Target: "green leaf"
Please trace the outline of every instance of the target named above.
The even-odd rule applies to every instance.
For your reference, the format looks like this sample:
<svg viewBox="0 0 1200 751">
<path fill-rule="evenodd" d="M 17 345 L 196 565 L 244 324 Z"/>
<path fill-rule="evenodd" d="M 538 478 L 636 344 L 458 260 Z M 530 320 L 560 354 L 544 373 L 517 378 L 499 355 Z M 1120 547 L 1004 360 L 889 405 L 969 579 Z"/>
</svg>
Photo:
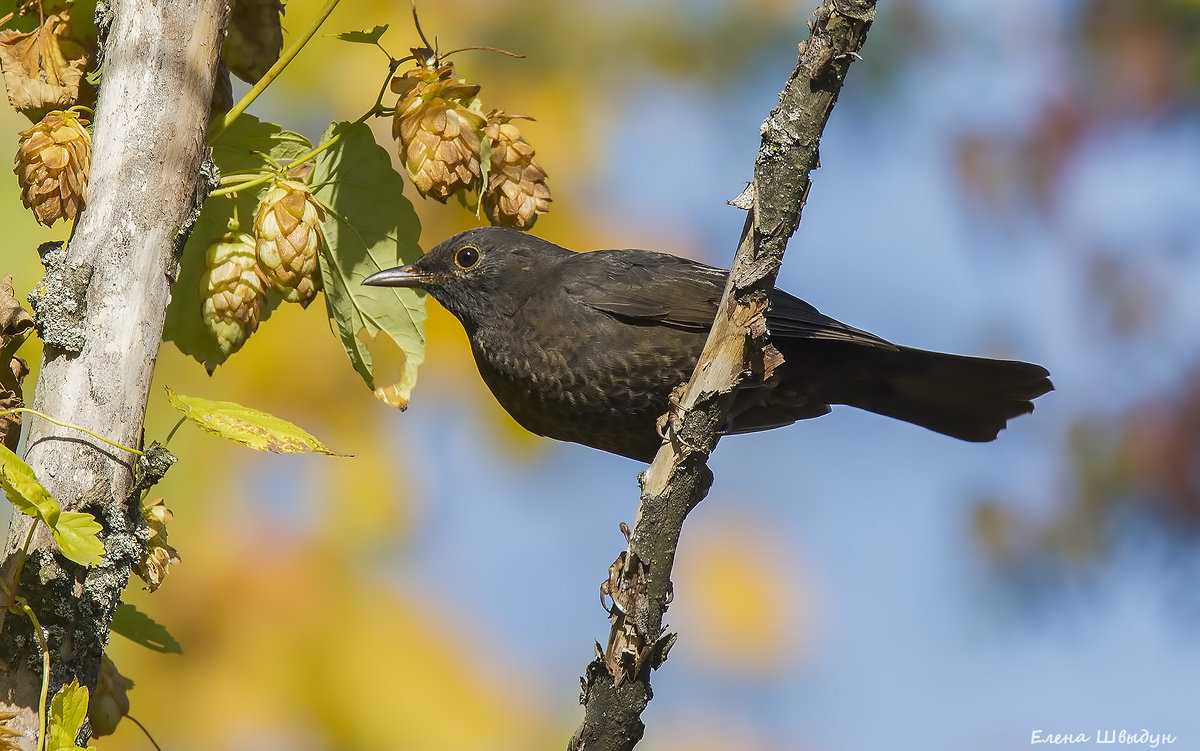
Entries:
<svg viewBox="0 0 1200 751">
<path fill-rule="evenodd" d="M 77 748 L 76 739 L 87 715 L 89 693 L 87 688 L 79 685 L 76 678 L 69 684 L 63 686 L 52 699 L 48 734 L 46 747 L 51 751 Z"/>
<path fill-rule="evenodd" d="M 242 113 L 227 129 L 220 133 L 212 144 L 214 160 L 223 175 L 260 172 L 264 167 L 270 167 L 270 163 L 263 155 L 277 162 L 291 161 L 311 151 L 312 143 L 301 134 L 284 130 L 277 124 L 261 121 L 251 115 Z"/>
<path fill-rule="evenodd" d="M 4 489 L 9 499 L 18 510 L 47 524 L 51 529 L 54 539 L 64 556 L 78 564 L 87 566 L 102 564 L 105 547 L 99 537 L 102 527 L 90 513 L 63 511 L 58 503 L 38 480 L 30 467 L 5 446 L 0 445 L 0 484 Z"/>
<path fill-rule="evenodd" d="M 103 528 L 91 513 L 62 511 L 56 523 L 50 525 L 54 539 L 64 556 L 76 563 L 86 566 L 102 565 L 105 552 L 104 542 L 98 537 Z"/>
<path fill-rule="evenodd" d="M 18 510 L 27 515 L 41 520 L 52 527 L 58 521 L 61 511 L 57 502 L 37 479 L 32 469 L 21 459 L 4 445 L 0 444 L 0 485 L 6 493 L 9 500 Z"/>
<path fill-rule="evenodd" d="M 377 44 L 379 40 L 388 29 L 388 24 L 374 26 L 373 28 L 359 31 L 342 32 L 331 36 L 341 40 L 354 43 Z"/>
<path fill-rule="evenodd" d="M 110 627 L 111 632 L 116 633 L 140 645 L 157 652 L 165 653 L 182 654 L 183 650 L 178 641 L 168 632 L 166 628 L 130 604 L 122 603 L 116 608 Z"/>
<path fill-rule="evenodd" d="M 196 397 L 182 396 L 167 388 L 169 402 L 190 420 L 208 432 L 256 450 L 274 453 L 319 453 L 336 456 L 347 456 L 334 452 L 313 436 L 296 425 L 267 413 L 231 402 L 208 400 Z"/>
<path fill-rule="evenodd" d="M 422 254 L 418 242 L 421 227 L 412 205 L 403 194 L 404 179 L 392 168 L 389 154 L 375 143 L 371 130 L 364 124 L 333 123 L 322 136 L 323 142 L 340 133 L 341 139 L 317 158 L 312 177 L 315 195 L 331 212 L 323 227 L 327 242 L 319 261 L 328 310 L 352 365 L 380 400 L 404 410 L 424 354 L 424 293 L 418 290 L 364 286 L 360 283 L 372 273 L 413 261 Z"/>
<path fill-rule="evenodd" d="M 230 222 L 235 216 L 243 227 L 250 228 L 259 200 L 269 186 L 265 184 L 232 196 L 216 196 L 206 200 L 182 255 L 179 277 L 173 285 L 163 335 L 164 341 L 171 341 L 185 354 L 214 367 L 226 359 L 212 338 L 201 317 L 202 300 L 199 286 L 206 247 L 228 232 Z M 283 130 L 280 126 L 243 114 L 218 136 L 213 145 L 213 155 L 223 175 L 259 173 L 271 167 L 263 154 L 276 161 L 291 161 L 311 151 L 311 143 L 301 135 Z M 263 308 L 260 320 L 266 320 L 281 300 L 272 292 Z"/>
</svg>

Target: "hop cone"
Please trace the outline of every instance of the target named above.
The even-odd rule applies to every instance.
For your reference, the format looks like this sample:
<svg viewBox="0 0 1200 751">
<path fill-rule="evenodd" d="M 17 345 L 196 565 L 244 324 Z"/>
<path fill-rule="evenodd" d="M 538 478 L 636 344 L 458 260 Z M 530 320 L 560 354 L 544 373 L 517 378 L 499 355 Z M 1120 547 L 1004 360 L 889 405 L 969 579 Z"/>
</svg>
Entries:
<svg viewBox="0 0 1200 751">
<path fill-rule="evenodd" d="M 241 233 L 232 233 L 226 235 L 208 247 L 205 256 L 205 269 L 201 276 L 202 319 L 223 356 L 215 362 L 205 362 L 210 373 L 224 359 L 239 349 L 258 326 L 265 297 L 265 287 L 257 269 L 254 237 Z"/>
<path fill-rule="evenodd" d="M 521 136 L 519 129 L 510 121 L 523 116 L 509 115 L 496 111 L 490 115 L 484 130 L 491 142 L 490 169 L 487 188 L 482 198 L 484 210 L 492 224 L 526 230 L 533 226 L 539 214 L 548 213 L 551 199 L 544 170 L 533 160 L 534 150 Z"/>
<path fill-rule="evenodd" d="M 267 282 L 289 302 L 298 302 L 306 308 L 322 287 L 318 263 L 318 252 L 323 239 L 320 226 L 325 217 L 324 209 L 304 184 L 286 179 L 277 182 L 265 195 L 258 208 L 254 223 L 258 262 Z"/>
<path fill-rule="evenodd" d="M 91 722 L 92 736 L 102 736 L 112 734 L 123 717 L 129 714 L 130 705 L 127 691 L 133 687 L 133 683 L 119 672 L 112 660 L 105 654 L 102 661 L 98 682 L 90 694 L 88 706 L 88 717 Z"/>
<path fill-rule="evenodd" d="M 143 509 L 143 518 L 146 525 L 153 534 L 147 542 L 145 552 L 135 571 L 147 584 L 147 589 L 152 592 L 158 588 L 167 574 L 170 566 L 181 562 L 177 550 L 166 542 L 167 533 L 166 526 L 173 518 L 173 514 L 165 505 L 163 499 L 159 498 L 146 505 Z"/>
<path fill-rule="evenodd" d="M 476 96 L 480 88 L 455 78 L 452 64 L 448 63 L 434 69 L 418 66 L 391 80 L 392 91 L 400 95 L 394 114 L 393 134 L 398 140 L 400 157 L 413 184 L 422 195 L 442 202 L 458 191 L 475 189 L 481 179 L 479 159 L 480 133 L 486 121 L 479 111 Z"/>
<path fill-rule="evenodd" d="M 279 0 L 231 0 L 227 34 L 222 47 L 222 57 L 232 73 L 248 83 L 256 83 L 278 59 L 282 48 L 283 36 L 281 24 L 284 6 Z"/>
<path fill-rule="evenodd" d="M 14 171 L 17 176 L 23 204 L 33 210 L 39 222 L 49 226 L 60 218 L 75 219 L 86 199 L 87 176 L 90 163 L 90 136 L 85 128 L 86 122 L 75 113 L 68 111 L 51 111 L 37 124 L 21 133 Z"/>
</svg>

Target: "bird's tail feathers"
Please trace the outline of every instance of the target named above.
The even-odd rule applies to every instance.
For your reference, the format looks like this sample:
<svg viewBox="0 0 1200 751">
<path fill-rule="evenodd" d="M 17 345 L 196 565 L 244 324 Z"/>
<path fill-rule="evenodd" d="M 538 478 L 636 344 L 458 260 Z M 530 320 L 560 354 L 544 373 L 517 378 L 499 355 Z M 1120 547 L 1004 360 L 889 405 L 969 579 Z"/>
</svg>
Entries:
<svg viewBox="0 0 1200 751">
<path fill-rule="evenodd" d="M 895 351 L 863 347 L 860 354 L 863 368 L 856 374 L 863 378 L 844 390 L 835 384 L 829 387 L 829 402 L 848 405 L 915 424 L 965 441 L 982 442 L 994 440 L 1009 419 L 1033 411 L 1032 400 L 1053 389 L 1046 370 L 1040 366 L 1022 362 L 951 355 L 901 347 Z"/>
</svg>

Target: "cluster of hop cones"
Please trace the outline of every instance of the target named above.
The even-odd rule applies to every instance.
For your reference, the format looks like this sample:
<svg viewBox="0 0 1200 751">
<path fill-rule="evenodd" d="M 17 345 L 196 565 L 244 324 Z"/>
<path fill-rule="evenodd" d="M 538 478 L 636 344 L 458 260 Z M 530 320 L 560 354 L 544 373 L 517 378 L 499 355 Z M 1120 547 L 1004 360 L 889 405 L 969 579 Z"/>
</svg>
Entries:
<svg viewBox="0 0 1200 751">
<path fill-rule="evenodd" d="M 490 223 L 524 230 L 531 228 L 539 214 L 547 213 L 551 199 L 544 170 L 533 160 L 534 150 L 523 138 L 514 120 L 530 118 L 494 110 L 484 115 L 478 96 L 480 87 L 457 77 L 452 64 L 428 48 L 413 49 L 417 65 L 392 79 L 391 89 L 400 96 L 394 112 L 393 133 L 398 142 L 399 156 L 413 185 L 423 196 L 444 202 L 451 196 L 476 194 Z M 481 161 L 487 156 L 486 186 Z"/>
<path fill-rule="evenodd" d="M 94 106 L 96 92 L 83 75 L 96 56 L 96 38 L 78 36 L 69 8 L 45 17 L 35 29 L 23 32 L 10 29 L 0 30 L 0 69 L 11 106 L 37 123 L 21 133 L 15 168 L 24 205 L 35 213 L 37 221 L 48 226 L 61 219 L 75 220 L 85 203 L 91 146 L 86 121 L 75 109 Z M 282 5 L 279 0 L 232 0 L 229 33 L 222 47 L 222 58 L 234 74 L 251 83 L 256 82 L 277 59 L 282 45 Z M 22 13 L 34 4 L 26 4 Z"/>
<path fill-rule="evenodd" d="M 528 230 L 548 208 L 551 199 L 544 172 L 514 121 L 528 118 L 494 109 L 485 115 L 478 97 L 480 87 L 457 77 L 452 63 L 428 46 L 412 50 L 417 65 L 392 79 L 391 88 L 399 97 L 393 116 L 393 131 L 406 172 L 420 194 L 441 202 L 455 195 L 470 205 L 474 200 L 492 224 Z M 71 106 L 79 101 L 81 76 L 87 61 L 83 46 L 70 37 L 67 12 L 46 19 L 37 31 L 20 34 L 8 31 L 0 33 L 0 62 L 12 102 L 32 118 L 42 115 L 40 121 L 21 133 L 15 164 L 22 202 L 47 227 L 61 219 L 76 220 L 86 201 L 91 149 L 88 121 Z M 323 287 L 318 264 L 325 210 L 303 182 L 277 177 L 257 208 L 251 234 L 234 229 L 207 246 L 200 285 L 202 318 L 223 359 L 238 350 L 259 325 L 270 289 L 287 301 L 307 306 Z M 222 54 L 233 73 L 252 82 L 278 57 L 282 40 L 278 28 L 282 7 L 277 0 L 236 0 L 231 32 Z M 22 68 L 30 44 L 41 50 L 49 67 L 39 73 Z M 252 35 L 238 31 L 242 26 L 261 29 Z"/>
<path fill-rule="evenodd" d="M 202 319 L 224 357 L 235 352 L 258 327 L 269 289 L 278 292 L 285 301 L 307 306 L 322 287 L 317 258 L 325 238 L 321 228 L 326 212 L 306 184 L 290 179 L 277 179 L 263 197 L 256 210 L 252 235 L 234 230 L 209 245 L 206 251 L 201 279 Z M 211 372 L 216 363 L 207 363 Z"/>
</svg>

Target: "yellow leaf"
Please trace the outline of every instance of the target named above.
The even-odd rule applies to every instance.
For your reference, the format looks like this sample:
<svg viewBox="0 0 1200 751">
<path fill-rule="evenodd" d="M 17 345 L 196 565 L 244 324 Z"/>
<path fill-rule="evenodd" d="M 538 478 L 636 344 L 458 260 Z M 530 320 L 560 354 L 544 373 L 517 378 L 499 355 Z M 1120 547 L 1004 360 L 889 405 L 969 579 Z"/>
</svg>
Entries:
<svg viewBox="0 0 1200 751">
<path fill-rule="evenodd" d="M 3 72 L 10 100 L 16 110 L 37 112 L 49 109 L 65 108 L 75 104 L 78 97 L 80 81 L 87 65 L 84 49 L 69 37 L 69 23 L 66 11 L 46 18 L 44 24 L 31 32 L 21 33 L 11 30 L 0 32 L 0 68 Z"/>
<path fill-rule="evenodd" d="M 74 679 L 71 683 L 63 686 L 52 699 L 47 744 L 50 749 L 76 749 L 75 741 L 86 717 L 89 699 L 89 690 L 78 683 L 78 679 Z"/>
<path fill-rule="evenodd" d="M 373 337 L 365 326 L 356 331 L 356 337 L 367 349 L 374 364 L 375 396 L 385 403 L 403 410 L 406 409 L 415 380 L 416 369 L 408 366 L 408 355 L 386 331 L 378 330 Z"/>
<path fill-rule="evenodd" d="M 37 479 L 32 469 L 12 451 L 5 446 L 0 445 L 0 483 L 12 504 L 21 512 L 32 517 L 40 519 L 52 527 L 57 523 L 60 512 L 60 505 Z"/>
<path fill-rule="evenodd" d="M 168 398 L 171 404 L 193 422 L 206 431 L 255 450 L 274 453 L 319 453 L 336 456 L 348 456 L 334 452 L 309 433 L 292 423 L 264 412 L 231 402 L 217 401 L 178 395 L 168 387 Z"/>
<path fill-rule="evenodd" d="M 103 541 L 98 537 L 103 528 L 91 513 L 63 511 L 51 528 L 53 537 L 64 556 L 78 564 L 86 566 L 95 566 L 103 563 L 103 556 L 106 551 Z"/>
</svg>

